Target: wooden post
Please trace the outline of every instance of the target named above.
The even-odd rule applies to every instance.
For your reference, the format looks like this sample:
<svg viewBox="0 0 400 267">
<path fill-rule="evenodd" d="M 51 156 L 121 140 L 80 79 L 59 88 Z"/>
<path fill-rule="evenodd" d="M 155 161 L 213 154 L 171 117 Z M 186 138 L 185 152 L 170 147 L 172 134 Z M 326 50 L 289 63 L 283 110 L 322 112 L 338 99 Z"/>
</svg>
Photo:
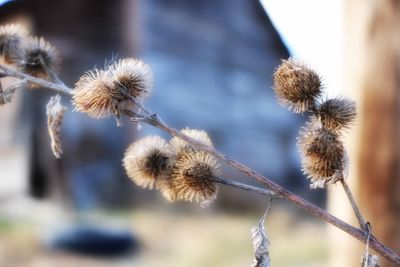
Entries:
<svg viewBox="0 0 400 267">
<path fill-rule="evenodd" d="M 354 98 L 358 103 L 359 114 L 356 126 L 348 140 L 352 164 L 349 179 L 353 189 L 357 196 L 360 208 L 367 220 L 371 222 L 373 233 L 386 245 L 400 253 L 400 81 L 400 2 L 395 0 L 386 0 L 372 1 L 354 0 L 345 2 L 345 57 L 343 69 L 344 73 L 344 94 Z M 330 266 L 358 266 L 363 249 L 354 242 L 344 238 L 338 241 L 332 257 L 336 261 Z M 355 222 L 353 215 L 347 211 L 351 208 L 342 202 L 342 197 L 335 193 L 330 195 L 330 202 L 331 210 L 342 210 L 342 215 Z M 393 266 L 383 260 L 381 266 Z"/>
</svg>

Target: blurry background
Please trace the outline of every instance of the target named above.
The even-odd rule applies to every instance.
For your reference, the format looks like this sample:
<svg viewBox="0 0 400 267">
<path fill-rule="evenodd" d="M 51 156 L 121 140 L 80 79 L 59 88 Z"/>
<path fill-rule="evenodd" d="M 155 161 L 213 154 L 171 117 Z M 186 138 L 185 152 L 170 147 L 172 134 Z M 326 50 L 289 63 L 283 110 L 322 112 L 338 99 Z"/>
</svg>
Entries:
<svg viewBox="0 0 400 267">
<path fill-rule="evenodd" d="M 282 58 L 296 56 L 318 70 L 323 77 L 329 96 L 344 95 L 357 99 L 360 112 L 356 127 L 347 133 L 352 165 L 349 179 L 360 201 L 361 209 L 372 224 L 375 234 L 395 250 L 400 250 L 399 214 L 400 210 L 398 104 L 399 33 L 400 5 L 395 1 L 338 1 L 296 0 L 272 1 L 223 0 L 213 1 L 154 0 L 84 1 L 21 0 L 17 1 L 0 1 L 0 23 L 20 22 L 35 34 L 44 37 L 58 48 L 63 61 L 60 77 L 72 87 L 81 74 L 95 66 L 100 67 L 114 58 L 139 57 L 152 66 L 155 76 L 155 88 L 147 106 L 175 128 L 189 127 L 207 130 L 217 149 L 251 167 L 307 199 L 326 207 L 326 196 L 322 190 L 310 191 L 301 171 L 295 143 L 298 130 L 306 118 L 289 112 L 277 104 L 272 89 L 272 74 Z M 249 266 L 253 256 L 250 231 L 266 208 L 266 198 L 228 188 L 221 188 L 217 201 L 211 208 L 201 209 L 195 204 L 169 204 L 155 192 L 139 189 L 124 174 L 121 162 L 125 148 L 138 137 L 154 134 L 170 137 L 148 125 L 139 131 L 129 123 L 117 129 L 114 119 L 94 120 L 74 111 L 66 97 L 63 101 L 69 108 L 63 123 L 64 154 L 62 160 L 56 160 L 51 153 L 46 125 L 45 108 L 51 92 L 20 91 L 12 103 L 0 108 L 0 266 L 215 266 Z M 362 248 L 357 242 L 288 204 L 276 200 L 265 222 L 271 243 L 272 266 L 359 266 Z M 329 208 L 336 216 L 355 222 L 339 186 L 329 189 Z M 226 176 L 252 183 L 240 174 L 225 167 Z"/>
</svg>

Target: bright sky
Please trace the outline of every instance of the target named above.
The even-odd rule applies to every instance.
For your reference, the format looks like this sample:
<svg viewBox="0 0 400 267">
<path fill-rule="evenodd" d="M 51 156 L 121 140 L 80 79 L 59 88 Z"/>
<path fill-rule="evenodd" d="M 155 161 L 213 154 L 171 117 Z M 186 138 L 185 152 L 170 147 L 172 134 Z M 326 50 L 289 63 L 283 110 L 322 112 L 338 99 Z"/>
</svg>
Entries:
<svg viewBox="0 0 400 267">
<path fill-rule="evenodd" d="M 0 6 L 5 3 L 10 1 L 12 0 L 0 0 Z"/>
<path fill-rule="evenodd" d="M 324 77 L 324 82 L 327 87 L 330 96 L 336 96 L 341 84 L 341 72 L 340 68 L 342 63 L 342 40 L 343 18 L 342 1 L 338 0 L 260 0 L 289 50 L 292 56 L 302 60 L 309 65 L 317 69 L 320 74 Z"/>
</svg>

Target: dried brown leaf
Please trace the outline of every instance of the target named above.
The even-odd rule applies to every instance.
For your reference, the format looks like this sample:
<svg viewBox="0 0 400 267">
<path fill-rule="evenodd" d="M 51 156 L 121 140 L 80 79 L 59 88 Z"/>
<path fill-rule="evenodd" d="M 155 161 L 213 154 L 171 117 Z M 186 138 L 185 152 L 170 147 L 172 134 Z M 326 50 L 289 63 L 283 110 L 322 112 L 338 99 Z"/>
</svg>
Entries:
<svg viewBox="0 0 400 267">
<path fill-rule="evenodd" d="M 380 267 L 380 261 L 378 256 L 377 255 L 373 255 L 367 252 L 363 255 L 362 262 L 362 267 Z"/>
<path fill-rule="evenodd" d="M 46 107 L 48 130 L 51 140 L 51 146 L 53 153 L 56 158 L 60 158 L 62 153 L 61 136 L 61 126 L 63 117 L 65 112 L 67 108 L 60 103 L 61 98 L 59 94 L 55 96 L 51 97 Z"/>
<path fill-rule="evenodd" d="M 252 240 L 255 253 L 255 258 L 252 264 L 252 267 L 271 267 L 270 262 L 269 247 L 270 243 L 267 235 L 265 229 L 264 225 L 266 214 L 268 213 L 269 207 L 268 208 L 268 209 L 260 220 L 258 224 L 259 225 L 255 227 L 251 230 L 252 234 Z"/>
</svg>

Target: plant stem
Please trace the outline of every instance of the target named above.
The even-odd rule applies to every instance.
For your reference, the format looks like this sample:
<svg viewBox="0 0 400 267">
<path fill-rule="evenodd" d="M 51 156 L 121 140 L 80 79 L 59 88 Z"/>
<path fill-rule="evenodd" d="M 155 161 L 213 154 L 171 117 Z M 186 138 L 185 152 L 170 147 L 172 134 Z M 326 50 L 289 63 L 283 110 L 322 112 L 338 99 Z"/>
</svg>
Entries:
<svg viewBox="0 0 400 267">
<path fill-rule="evenodd" d="M 1 74 L 6 76 L 10 76 L 22 79 L 24 79 L 30 82 L 41 85 L 46 88 L 51 89 L 60 93 L 72 96 L 72 92 L 70 88 L 64 85 L 47 81 L 32 76 L 12 69 L 1 64 L 0 65 Z"/>
<path fill-rule="evenodd" d="M 337 218 L 324 210 L 285 189 L 266 177 L 260 174 L 246 166 L 232 159 L 218 151 L 205 145 L 162 122 L 156 114 L 143 116 L 141 119 L 143 122 L 158 128 L 191 144 L 199 149 L 203 150 L 217 157 L 239 171 L 245 174 L 254 180 L 264 185 L 275 193 L 275 195 L 293 203 L 303 209 L 307 212 L 323 220 L 328 223 L 333 225 L 357 239 L 366 245 L 367 240 L 367 236 L 365 232 L 350 225 Z M 71 96 L 72 92 L 70 88 L 59 84 L 46 81 L 34 77 L 11 69 L 0 64 L 1 76 L 2 74 L 19 78 L 38 84 L 58 92 Z M 390 261 L 400 265 L 400 256 L 384 245 L 372 235 L 369 240 L 370 247 L 374 249 L 379 254 Z M 129 111 L 123 111 L 128 117 L 137 119 L 137 113 Z M 147 109 L 144 113 L 151 114 Z"/>
<path fill-rule="evenodd" d="M 360 241 L 365 244 L 367 240 L 367 236 L 364 231 L 358 229 L 344 222 L 322 209 L 285 189 L 267 178 L 246 166 L 211 148 L 184 134 L 178 130 L 171 127 L 165 124 L 155 114 L 149 117 L 143 119 L 144 122 L 169 133 L 193 145 L 198 148 L 203 150 L 217 157 L 236 169 L 257 181 L 276 193 L 280 197 L 289 201 L 295 204 L 311 214 L 338 228 L 351 235 Z M 400 264 L 400 256 L 378 241 L 375 237 L 371 236 L 370 245 L 374 250 L 382 256 L 391 261 Z"/>
<path fill-rule="evenodd" d="M 365 231 L 367 230 L 366 226 L 366 222 L 361 213 L 356 203 L 353 195 L 348 184 L 343 177 L 340 181 L 348 199 L 351 204 L 353 210 L 357 218 L 361 228 L 362 229 Z"/>
<path fill-rule="evenodd" d="M 232 180 L 226 179 L 219 177 L 213 177 L 212 180 L 218 183 L 226 185 L 244 190 L 254 192 L 260 194 L 269 196 L 272 198 L 279 198 L 276 193 L 270 190 L 262 188 L 252 186 L 238 182 Z"/>
<path fill-rule="evenodd" d="M 0 105 L 2 105 L 6 103 L 5 99 L 4 101 L 3 93 L 3 89 L 1 81 L 0 82 Z"/>
</svg>

